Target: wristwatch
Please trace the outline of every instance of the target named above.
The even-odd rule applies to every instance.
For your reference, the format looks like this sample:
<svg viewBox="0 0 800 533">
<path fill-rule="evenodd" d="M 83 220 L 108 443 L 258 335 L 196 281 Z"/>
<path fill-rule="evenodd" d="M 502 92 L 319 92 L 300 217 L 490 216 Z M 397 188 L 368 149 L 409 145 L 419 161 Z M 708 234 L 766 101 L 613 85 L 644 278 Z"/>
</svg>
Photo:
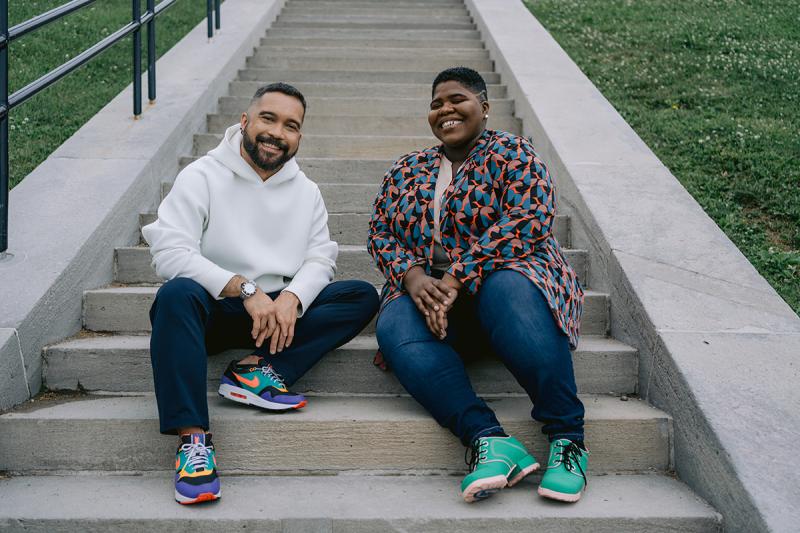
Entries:
<svg viewBox="0 0 800 533">
<path fill-rule="evenodd" d="M 258 287 L 255 282 L 251 280 L 247 280 L 241 284 L 241 290 L 240 297 L 245 300 L 253 296 L 256 292 Z"/>
</svg>

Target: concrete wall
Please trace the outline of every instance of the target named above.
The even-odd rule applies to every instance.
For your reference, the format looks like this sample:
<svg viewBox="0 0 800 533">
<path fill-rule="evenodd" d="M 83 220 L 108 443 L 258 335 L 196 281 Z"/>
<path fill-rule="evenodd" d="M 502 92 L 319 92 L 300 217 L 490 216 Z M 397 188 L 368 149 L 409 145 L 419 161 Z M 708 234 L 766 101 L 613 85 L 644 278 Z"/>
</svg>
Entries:
<svg viewBox="0 0 800 533">
<path fill-rule="evenodd" d="M 800 484 L 788 459 L 800 437 L 800 319 L 791 310 L 584 75 L 519 0 L 466 0 L 526 129 L 556 177 L 562 208 L 573 216 L 573 245 L 591 250 L 591 287 L 611 292 L 612 335 L 640 349 L 640 393 L 644 398 L 673 415 L 675 427 L 675 462 L 678 475 L 723 513 L 727 531 L 791 531 L 800 520 Z"/>
<path fill-rule="evenodd" d="M 137 242 L 139 213 L 154 208 L 159 198 L 161 181 L 176 174 L 179 155 L 190 152 L 193 133 L 205 127 L 206 113 L 215 110 L 218 98 L 227 92 L 228 85 L 283 6 L 285 0 L 229 0 L 222 6 L 222 31 L 209 43 L 204 20 L 158 61 L 158 100 L 154 106 L 147 106 L 140 120 L 132 120 L 132 87 L 124 90 L 10 192 L 9 251 L 14 256 L 0 263 L 0 409 L 10 408 L 37 393 L 41 387 L 41 350 L 44 345 L 71 336 L 81 328 L 82 291 L 111 282 L 114 247 Z M 49 90 L 55 95 L 58 87 Z"/>
</svg>

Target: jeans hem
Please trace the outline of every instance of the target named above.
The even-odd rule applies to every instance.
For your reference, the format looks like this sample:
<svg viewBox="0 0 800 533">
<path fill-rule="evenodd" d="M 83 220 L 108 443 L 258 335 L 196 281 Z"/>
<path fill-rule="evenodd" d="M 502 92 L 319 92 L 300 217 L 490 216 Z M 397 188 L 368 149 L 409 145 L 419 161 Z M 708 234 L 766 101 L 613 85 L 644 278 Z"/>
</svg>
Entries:
<svg viewBox="0 0 800 533">
<path fill-rule="evenodd" d="M 482 430 L 478 432 L 470 439 L 465 444 L 465 446 L 469 446 L 478 439 L 494 433 L 505 433 L 502 426 L 496 425 L 498 426 L 493 426 Z"/>
<path fill-rule="evenodd" d="M 574 442 L 577 441 L 584 441 L 584 432 L 574 432 L 572 433 L 558 433 L 549 435 L 548 439 L 550 443 L 560 439 L 566 439 Z"/>
</svg>

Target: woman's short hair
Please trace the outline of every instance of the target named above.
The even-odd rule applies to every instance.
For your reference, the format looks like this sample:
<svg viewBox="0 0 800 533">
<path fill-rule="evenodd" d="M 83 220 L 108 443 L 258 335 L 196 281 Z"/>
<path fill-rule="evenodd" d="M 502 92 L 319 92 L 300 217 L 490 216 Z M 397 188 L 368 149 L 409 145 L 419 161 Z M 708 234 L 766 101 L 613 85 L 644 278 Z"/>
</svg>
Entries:
<svg viewBox="0 0 800 533">
<path fill-rule="evenodd" d="M 488 99 L 486 83 L 480 74 L 476 71 L 467 67 L 451 67 L 442 71 L 435 78 L 432 85 L 432 96 L 437 86 L 442 83 L 449 81 L 456 81 L 478 96 L 481 101 Z"/>
</svg>

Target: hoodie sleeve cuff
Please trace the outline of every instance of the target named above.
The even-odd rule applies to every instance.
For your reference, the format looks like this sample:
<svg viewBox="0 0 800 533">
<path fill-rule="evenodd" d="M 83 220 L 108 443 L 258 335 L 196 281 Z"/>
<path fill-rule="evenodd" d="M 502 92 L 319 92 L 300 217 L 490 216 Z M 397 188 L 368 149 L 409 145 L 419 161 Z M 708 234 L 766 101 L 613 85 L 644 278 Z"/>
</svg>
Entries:
<svg viewBox="0 0 800 533">
<path fill-rule="evenodd" d="M 228 271 L 216 265 L 214 265 L 201 275 L 197 276 L 195 280 L 209 292 L 215 299 L 219 300 L 223 299 L 222 292 L 228 283 L 236 274 Z"/>
</svg>

